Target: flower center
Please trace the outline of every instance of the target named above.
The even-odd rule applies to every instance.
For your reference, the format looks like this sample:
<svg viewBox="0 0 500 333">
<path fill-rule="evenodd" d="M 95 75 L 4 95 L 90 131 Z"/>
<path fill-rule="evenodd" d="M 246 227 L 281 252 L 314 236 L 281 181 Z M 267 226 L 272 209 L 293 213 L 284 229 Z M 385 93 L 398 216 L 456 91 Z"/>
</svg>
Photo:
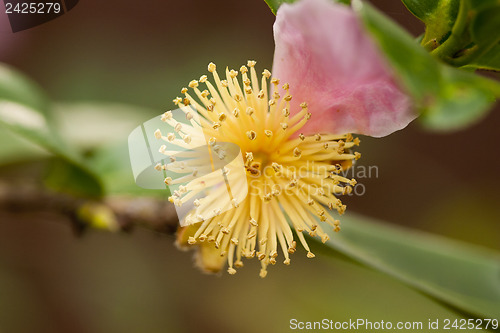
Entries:
<svg viewBox="0 0 500 333">
<path fill-rule="evenodd" d="M 260 83 L 256 73 L 254 61 L 249 61 L 247 65 L 240 68 L 242 85 L 237 77 L 239 72 L 226 69 L 226 78 L 222 79 L 218 76 L 215 65 L 209 64 L 208 69 L 213 75 L 215 86 L 203 75 L 198 81 L 194 80 L 188 84 L 198 99 L 189 94 L 187 87 L 181 90 L 185 97 L 173 100 L 184 112 L 191 123 L 190 127 L 172 120 L 170 114 L 166 113 L 165 120 L 182 139 L 177 139 L 174 132 L 164 137 L 158 129 L 155 136 L 183 147 L 187 145 L 205 145 L 207 138 L 215 153 L 221 155 L 217 142 L 230 142 L 239 146 L 244 160 L 246 182 L 238 182 L 249 188 L 231 188 L 232 195 L 242 192 L 249 193 L 241 202 L 231 201 L 234 208 L 221 213 L 216 207 L 226 186 L 217 186 L 209 196 L 195 200 L 196 208 L 189 214 L 192 234 L 186 241 L 190 244 L 200 244 L 205 250 L 209 245 L 223 257 L 227 257 L 228 273 L 235 274 L 235 268 L 243 265 L 241 258 L 257 256 L 262 264 L 261 276 L 265 276 L 267 264 L 275 264 L 281 247 L 285 265 L 290 263 L 290 254 L 295 252 L 297 243 L 294 239 L 293 229 L 310 259 L 314 257 L 307 244 L 303 232 L 320 237 L 324 243 L 330 238 L 318 222 L 323 222 L 335 231 L 340 231 L 340 222 L 332 215 L 335 211 L 341 215 L 346 209 L 337 196 L 351 192 L 356 181 L 345 177 L 340 174 L 361 156 L 350 150 L 360 142 L 349 134 L 319 134 L 308 136 L 297 134 L 311 117 L 306 102 L 292 116 L 290 102 L 292 98 L 287 84 L 280 85 L 279 79 L 271 78 L 270 71 L 264 70 Z M 179 205 L 195 197 L 211 180 L 202 183 L 188 175 L 177 180 L 168 179 L 168 184 L 194 179 L 173 194 L 169 201 Z M 196 170 L 178 167 L 176 171 L 195 174 Z M 194 121 L 193 113 L 199 113 L 199 124 Z M 199 90 L 200 83 L 206 84 L 207 89 Z M 268 79 L 273 86 L 268 93 Z M 202 129 L 202 135 L 198 135 L 196 129 Z M 225 177 L 234 177 L 234 175 L 224 173 Z"/>
</svg>

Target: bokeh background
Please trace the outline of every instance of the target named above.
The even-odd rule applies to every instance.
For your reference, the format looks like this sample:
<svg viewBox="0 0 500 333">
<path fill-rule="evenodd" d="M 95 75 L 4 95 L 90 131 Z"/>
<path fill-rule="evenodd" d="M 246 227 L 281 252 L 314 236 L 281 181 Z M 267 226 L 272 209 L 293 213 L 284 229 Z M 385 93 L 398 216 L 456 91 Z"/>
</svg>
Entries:
<svg viewBox="0 0 500 333">
<path fill-rule="evenodd" d="M 288 332 L 290 318 L 306 321 L 328 318 L 339 321 L 360 318 L 376 321 L 424 321 L 439 318 L 461 318 L 465 316 L 429 298 L 393 279 L 341 257 L 307 260 L 303 251 L 296 252 L 292 265 L 271 267 L 267 279 L 258 278 L 258 262 L 249 261 L 235 276 L 211 276 L 202 274 L 193 267 L 192 253 L 177 251 L 171 237 L 140 229 L 117 234 L 93 230 L 77 238 L 69 223 L 56 214 L 21 212 L 0 212 L 0 332 L 121 332 Z M 155 1 L 81 0 L 75 8 L 61 17 L 36 28 L 12 34 L 2 21 L 0 27 L 0 61 L 10 64 L 35 80 L 58 105 L 59 120 L 71 140 L 90 144 L 97 140 L 126 141 L 128 132 L 141 123 L 173 106 L 172 100 L 187 83 L 205 73 L 207 64 L 212 61 L 221 66 L 238 68 L 249 59 L 257 60 L 259 69 L 271 69 L 274 46 L 272 32 L 274 18 L 264 1 Z M 498 151 L 500 115 L 497 108 L 478 124 L 456 133 L 440 134 L 427 132 L 416 121 L 404 130 L 381 139 L 362 138 L 360 165 L 378 167 L 378 178 L 358 179 L 367 187 L 364 196 L 345 198 L 349 210 L 393 223 L 430 232 L 500 250 L 499 159 Z M 38 179 L 44 164 L 36 161 L 44 154 L 23 143 L 30 154 L 13 147 L 17 139 L 3 131 L 0 135 L 0 181 L 15 178 Z M 373 0 L 374 4 L 416 36 L 423 31 L 423 25 L 409 14 L 400 2 Z M 64 106 L 81 103 L 78 117 L 85 117 L 86 128 L 67 115 L 75 109 Z M 114 112 L 107 117 L 93 117 L 102 110 L 91 108 L 95 104 L 112 106 Z M 144 111 L 130 113 L 130 106 Z"/>
</svg>

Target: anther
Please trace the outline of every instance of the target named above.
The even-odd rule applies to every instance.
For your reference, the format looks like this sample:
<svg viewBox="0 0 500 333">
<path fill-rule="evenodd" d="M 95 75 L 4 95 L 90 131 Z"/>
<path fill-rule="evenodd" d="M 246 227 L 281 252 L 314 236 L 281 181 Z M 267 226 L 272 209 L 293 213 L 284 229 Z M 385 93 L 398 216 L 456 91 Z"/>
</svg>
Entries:
<svg viewBox="0 0 500 333">
<path fill-rule="evenodd" d="M 175 134 L 173 133 L 168 133 L 167 138 L 166 136 L 167 140 L 167 141 L 172 142 L 175 140 Z"/>
<path fill-rule="evenodd" d="M 255 131 L 251 130 L 251 131 L 246 132 L 247 137 L 251 140 L 255 140 L 255 139 L 257 135 Z"/>
<path fill-rule="evenodd" d="M 157 139 L 161 139 L 162 137 L 162 136 L 161 132 L 158 128 L 154 133 L 155 138 Z"/>
<path fill-rule="evenodd" d="M 198 87 L 198 81 L 194 80 L 193 80 L 187 85 L 191 88 L 195 88 Z"/>
<path fill-rule="evenodd" d="M 162 115 L 161 120 L 165 122 L 168 120 L 172 119 L 173 117 L 173 115 L 171 111 L 168 111 L 166 112 Z M 180 99 L 179 97 L 178 99 Z"/>
<path fill-rule="evenodd" d="M 246 114 L 250 116 L 254 113 L 254 109 L 250 107 L 249 106 L 246 110 Z"/>
<path fill-rule="evenodd" d="M 293 151 L 293 156 L 296 157 L 301 157 L 301 151 L 297 146 Z"/>
<path fill-rule="evenodd" d="M 236 71 L 233 69 L 231 69 L 229 73 L 230 77 L 234 79 L 238 74 L 238 71 Z"/>
<path fill-rule="evenodd" d="M 199 80 L 199 82 L 204 83 L 206 82 L 208 78 L 207 75 L 202 75 Z"/>
<path fill-rule="evenodd" d="M 254 67 L 256 65 L 256 61 L 252 60 L 248 60 L 247 62 L 247 66 L 250 67 Z"/>
<path fill-rule="evenodd" d="M 208 67 L 208 71 L 213 73 L 213 71 L 214 73 L 216 69 L 216 65 L 215 64 L 211 62 L 212 63 L 209 63 Z"/>
</svg>

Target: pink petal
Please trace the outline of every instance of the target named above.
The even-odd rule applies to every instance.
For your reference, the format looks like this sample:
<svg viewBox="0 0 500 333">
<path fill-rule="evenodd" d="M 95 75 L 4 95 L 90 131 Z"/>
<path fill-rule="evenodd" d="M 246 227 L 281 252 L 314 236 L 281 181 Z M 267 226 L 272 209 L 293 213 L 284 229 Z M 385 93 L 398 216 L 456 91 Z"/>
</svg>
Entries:
<svg viewBox="0 0 500 333">
<path fill-rule="evenodd" d="M 279 78 L 282 83 L 289 83 L 292 96 L 292 109 L 299 110 L 299 103 L 306 101 L 312 116 L 302 131 L 306 134 L 327 132 L 341 134 L 350 132 L 378 137 L 387 135 L 408 125 L 416 116 L 411 107 L 410 99 L 398 86 L 395 78 L 389 66 L 351 8 L 328 0 L 302 0 L 294 4 L 283 4 L 278 11 L 274 28 L 274 34 L 276 46 L 273 67 L 273 76 Z"/>
</svg>

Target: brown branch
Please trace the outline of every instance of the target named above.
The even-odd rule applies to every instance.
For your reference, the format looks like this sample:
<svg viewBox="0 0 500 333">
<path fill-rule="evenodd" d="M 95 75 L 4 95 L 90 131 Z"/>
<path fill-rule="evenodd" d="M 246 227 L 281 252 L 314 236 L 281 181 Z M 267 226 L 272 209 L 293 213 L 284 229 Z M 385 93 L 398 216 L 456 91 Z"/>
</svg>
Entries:
<svg viewBox="0 0 500 333">
<path fill-rule="evenodd" d="M 75 197 L 49 190 L 33 182 L 13 182 L 0 180 L 0 210 L 12 213 L 54 213 L 62 216 L 71 223 L 75 231 L 80 234 L 89 227 L 94 227 L 116 231 L 121 230 L 127 231 L 136 226 L 142 226 L 160 233 L 173 234 L 177 228 L 178 222 L 174 207 L 166 201 L 153 198 L 111 197 L 101 201 L 94 201 Z"/>
</svg>

